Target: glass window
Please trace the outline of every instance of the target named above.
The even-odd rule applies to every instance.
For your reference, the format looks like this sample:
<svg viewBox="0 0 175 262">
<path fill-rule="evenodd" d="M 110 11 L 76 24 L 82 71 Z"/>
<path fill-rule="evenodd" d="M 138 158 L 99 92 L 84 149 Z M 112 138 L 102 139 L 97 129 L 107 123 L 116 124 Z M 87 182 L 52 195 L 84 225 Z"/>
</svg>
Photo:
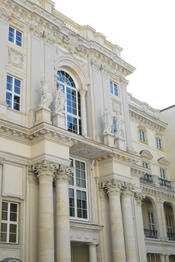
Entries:
<svg viewBox="0 0 175 262">
<path fill-rule="evenodd" d="M 71 165 L 73 169 L 73 172 L 69 178 L 69 200 L 70 216 L 73 217 L 84 219 L 87 219 L 88 215 L 87 204 L 87 188 L 86 173 L 85 162 L 73 159 L 71 159 Z"/>
<path fill-rule="evenodd" d="M 143 129 L 139 129 L 139 133 L 140 141 L 145 142 L 146 142 L 146 140 L 145 133 Z"/>
<path fill-rule="evenodd" d="M 161 178 L 165 180 L 166 178 L 166 173 L 164 168 L 160 168 L 160 174 Z"/>
<path fill-rule="evenodd" d="M 73 80 L 70 75 L 63 71 L 58 71 L 57 74 L 57 86 L 56 84 L 57 89 L 62 87 L 62 91 L 65 95 L 65 106 L 64 113 L 66 116 L 66 127 L 68 131 L 78 134 L 81 134 L 81 116 L 80 99 L 80 95 L 77 89 Z"/>
<path fill-rule="evenodd" d="M 117 125 L 115 117 L 113 120 L 113 133 L 116 133 L 117 131 Z"/>
<path fill-rule="evenodd" d="M 162 138 L 160 137 L 156 137 L 156 141 L 157 147 L 158 149 L 162 149 L 163 147 L 162 142 Z"/>
<path fill-rule="evenodd" d="M 10 243 L 17 243 L 18 241 L 18 204 L 10 202 L 3 201 L 2 204 L 2 212 L 1 227 L 0 240 L 1 242 Z"/>
<path fill-rule="evenodd" d="M 19 111 L 21 110 L 21 80 L 18 79 L 12 76 L 8 75 L 7 74 L 6 91 L 6 102 L 9 108 Z"/>
<path fill-rule="evenodd" d="M 16 45 L 21 47 L 22 45 L 22 33 L 14 28 L 10 26 L 9 29 L 9 31 L 8 40 L 13 43 L 16 44 Z"/>
<path fill-rule="evenodd" d="M 118 96 L 118 86 L 115 82 L 111 81 L 110 82 L 110 93 L 115 96 Z"/>
</svg>

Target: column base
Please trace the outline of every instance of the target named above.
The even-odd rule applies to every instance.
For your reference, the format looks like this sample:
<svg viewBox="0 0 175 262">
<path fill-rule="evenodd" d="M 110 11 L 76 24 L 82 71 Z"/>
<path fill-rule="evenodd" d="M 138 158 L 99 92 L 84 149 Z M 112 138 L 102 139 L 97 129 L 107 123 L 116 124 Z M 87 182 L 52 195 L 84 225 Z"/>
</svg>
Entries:
<svg viewBox="0 0 175 262">
<path fill-rule="evenodd" d="M 35 122 L 36 124 L 44 122 L 51 124 L 51 111 L 48 109 L 40 108 L 42 109 L 37 110 L 36 113 L 36 118 Z"/>
<path fill-rule="evenodd" d="M 66 120 L 64 115 L 60 113 L 56 114 L 53 116 L 53 125 L 61 128 L 66 129 Z"/>
</svg>

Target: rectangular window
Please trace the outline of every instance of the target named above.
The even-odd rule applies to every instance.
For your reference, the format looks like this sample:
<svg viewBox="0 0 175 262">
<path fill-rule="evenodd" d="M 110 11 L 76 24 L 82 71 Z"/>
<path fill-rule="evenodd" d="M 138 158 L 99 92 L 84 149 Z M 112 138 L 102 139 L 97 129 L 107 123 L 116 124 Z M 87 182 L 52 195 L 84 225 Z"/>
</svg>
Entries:
<svg viewBox="0 0 175 262">
<path fill-rule="evenodd" d="M 153 212 L 152 211 L 148 211 L 149 227 L 149 229 L 154 231 L 155 230 L 155 226 Z"/>
<path fill-rule="evenodd" d="M 110 93 L 115 96 L 118 96 L 118 86 L 115 82 L 111 81 L 110 82 Z"/>
<path fill-rule="evenodd" d="M 149 169 L 149 164 L 146 162 L 141 163 L 143 164 L 143 167 Z"/>
<path fill-rule="evenodd" d="M 160 174 L 161 178 L 165 180 L 166 179 L 166 175 L 165 170 L 164 168 L 160 168 Z"/>
<path fill-rule="evenodd" d="M 173 223 L 172 220 L 173 222 L 173 217 L 170 215 L 166 215 L 167 229 L 168 233 L 174 233 L 173 227 Z"/>
<path fill-rule="evenodd" d="M 163 148 L 162 141 L 161 137 L 156 137 L 156 141 L 157 147 L 158 149 L 162 149 Z"/>
<path fill-rule="evenodd" d="M 10 26 L 9 29 L 9 31 L 8 40 L 13 43 L 16 44 L 16 45 L 21 47 L 22 45 L 22 33 L 14 28 Z"/>
<path fill-rule="evenodd" d="M 115 117 L 113 120 L 113 133 L 116 133 L 117 131 L 117 125 Z"/>
<path fill-rule="evenodd" d="M 145 134 L 144 130 L 140 129 L 139 128 L 139 133 L 140 141 L 145 142 L 146 142 Z"/>
<path fill-rule="evenodd" d="M 21 80 L 18 79 L 12 76 L 8 75 L 7 74 L 6 91 L 6 102 L 9 108 L 19 111 L 22 109 L 20 109 L 21 105 Z"/>
<path fill-rule="evenodd" d="M 73 169 L 73 171 L 70 177 L 69 178 L 69 200 L 70 216 L 73 217 L 85 219 L 87 219 L 88 215 L 87 214 L 87 186 L 86 175 L 85 162 L 77 160 L 71 159 L 71 166 Z"/>
<path fill-rule="evenodd" d="M 1 228 L 0 241 L 6 243 L 18 243 L 18 215 L 19 211 L 18 210 L 18 204 L 11 202 L 2 201 L 2 213 L 1 224 Z"/>
</svg>

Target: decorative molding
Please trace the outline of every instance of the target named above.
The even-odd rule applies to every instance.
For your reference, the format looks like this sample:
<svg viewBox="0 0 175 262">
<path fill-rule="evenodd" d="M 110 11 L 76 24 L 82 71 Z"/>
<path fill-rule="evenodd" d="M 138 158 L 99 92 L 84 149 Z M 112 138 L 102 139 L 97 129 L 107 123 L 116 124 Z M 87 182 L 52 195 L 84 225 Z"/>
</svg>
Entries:
<svg viewBox="0 0 175 262">
<path fill-rule="evenodd" d="M 11 13 L 8 9 L 8 12 L 7 9 L 3 7 L 0 7 L 0 18 L 6 21 L 8 21 L 11 15 Z"/>
<path fill-rule="evenodd" d="M 71 167 L 68 167 L 63 165 L 59 165 L 58 169 L 56 169 L 55 176 L 55 180 L 59 182 L 66 182 L 67 184 L 70 175 L 71 175 L 73 171 Z"/>
<path fill-rule="evenodd" d="M 162 157 L 157 160 L 159 164 L 166 166 L 170 165 L 169 164 L 169 161 L 164 157 Z"/>
<path fill-rule="evenodd" d="M 145 150 L 142 150 L 139 152 L 140 156 L 149 160 L 152 160 L 153 158 L 153 156 L 151 152 L 147 150 L 143 149 Z"/>
<path fill-rule="evenodd" d="M 22 69 L 24 68 L 24 56 L 19 52 L 12 48 L 8 48 L 8 63 L 13 65 L 14 66 L 19 68 Z"/>
</svg>

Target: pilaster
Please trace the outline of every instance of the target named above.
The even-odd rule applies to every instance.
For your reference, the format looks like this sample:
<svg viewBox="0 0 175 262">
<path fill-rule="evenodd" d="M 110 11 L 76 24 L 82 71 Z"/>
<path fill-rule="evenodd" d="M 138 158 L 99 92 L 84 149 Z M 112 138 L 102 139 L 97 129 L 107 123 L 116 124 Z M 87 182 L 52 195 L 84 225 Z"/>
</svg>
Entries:
<svg viewBox="0 0 175 262">
<path fill-rule="evenodd" d="M 89 247 L 89 261 L 92 262 L 97 262 L 96 246 L 95 244 L 94 244 L 90 244 Z"/>
<path fill-rule="evenodd" d="M 160 199 L 157 199 L 156 203 L 155 201 L 156 211 L 156 221 L 157 219 L 156 223 L 158 226 L 158 234 L 161 240 L 168 240 L 167 234 L 166 223 L 164 211 L 164 201 Z"/>
<path fill-rule="evenodd" d="M 81 89 L 79 90 L 80 94 L 81 110 L 81 114 L 82 130 L 82 135 L 86 137 L 87 137 L 87 120 L 86 105 L 86 91 L 87 93 L 86 89 Z"/>
</svg>

